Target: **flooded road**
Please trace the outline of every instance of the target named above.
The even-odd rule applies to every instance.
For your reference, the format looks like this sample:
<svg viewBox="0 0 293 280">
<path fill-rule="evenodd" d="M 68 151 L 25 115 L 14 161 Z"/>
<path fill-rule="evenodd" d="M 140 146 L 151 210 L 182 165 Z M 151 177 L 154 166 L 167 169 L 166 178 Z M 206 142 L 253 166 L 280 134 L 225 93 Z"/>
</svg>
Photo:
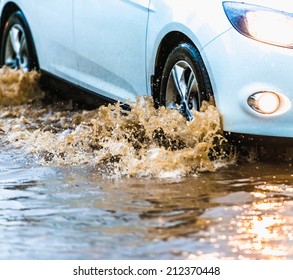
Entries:
<svg viewBox="0 0 293 280">
<path fill-rule="evenodd" d="M 124 178 L 117 180 L 101 178 L 93 168 L 83 166 L 69 167 L 43 167 L 23 160 L 22 155 L 10 152 L 1 152 L 0 171 L 0 209 L 0 259 L 215 259 L 293 259 L 293 176 L 287 166 L 270 163 L 259 163 L 235 165 L 228 168 L 223 168 L 214 173 L 202 173 L 195 177 L 176 179 L 144 179 Z"/>
<path fill-rule="evenodd" d="M 219 148 L 224 142 L 220 129 L 220 119 L 213 105 L 207 105 L 196 116 L 197 122 L 186 124 L 176 111 L 154 110 L 150 100 L 142 98 L 133 105 L 131 113 L 125 112 L 118 106 L 103 107 L 99 110 L 87 111 L 74 108 L 70 103 L 54 104 L 38 101 L 28 105 L 26 101 L 39 100 L 43 96 L 35 87 L 35 76 L 13 78 L 16 74 L 6 73 L 1 76 L 14 83 L 2 82 L 0 120 L 0 259 L 293 259 L 293 177 L 292 160 L 289 149 L 282 159 L 271 158 L 258 161 L 240 158 L 237 154 Z"/>
</svg>

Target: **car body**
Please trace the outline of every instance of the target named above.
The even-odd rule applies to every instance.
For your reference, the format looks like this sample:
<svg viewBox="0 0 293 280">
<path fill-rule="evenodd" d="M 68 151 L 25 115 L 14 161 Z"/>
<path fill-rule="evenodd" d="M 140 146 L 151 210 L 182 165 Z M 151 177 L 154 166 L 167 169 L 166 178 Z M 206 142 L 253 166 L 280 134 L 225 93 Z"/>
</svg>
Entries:
<svg viewBox="0 0 293 280">
<path fill-rule="evenodd" d="M 132 100 L 141 95 L 153 96 L 158 105 L 162 105 L 160 99 L 161 83 L 164 78 L 163 69 L 169 55 L 176 46 L 186 41 L 196 49 L 196 56 L 200 56 L 200 70 L 207 74 L 210 86 L 209 90 L 205 94 L 214 96 L 216 106 L 222 116 L 223 130 L 235 133 L 268 136 L 293 137 L 293 111 L 292 107 L 293 93 L 293 36 L 287 32 L 293 21 L 293 4 L 286 0 L 249 0 L 243 1 L 195 0 L 95 0 L 41 0 L 0 0 L 0 7 L 2 42 L 4 28 L 10 15 L 17 10 L 21 11 L 27 21 L 35 48 L 39 67 L 43 72 L 59 78 L 71 84 L 103 96 L 111 100 L 125 101 Z M 284 37 L 289 38 L 289 43 L 284 41 Z M 240 24 L 247 24 L 246 28 Z M 252 21 L 256 26 L 251 26 Z"/>
</svg>

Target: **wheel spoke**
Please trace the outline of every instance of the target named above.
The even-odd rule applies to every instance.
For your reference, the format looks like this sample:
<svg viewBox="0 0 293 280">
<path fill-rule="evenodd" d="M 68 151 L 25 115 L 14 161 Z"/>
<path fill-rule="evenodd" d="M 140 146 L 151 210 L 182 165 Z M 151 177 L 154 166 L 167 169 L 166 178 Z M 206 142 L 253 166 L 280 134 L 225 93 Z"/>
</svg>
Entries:
<svg viewBox="0 0 293 280">
<path fill-rule="evenodd" d="M 177 90 L 179 95 L 180 95 L 182 101 L 185 100 L 186 100 L 186 89 L 187 87 L 184 78 L 185 69 L 177 65 L 176 64 L 172 70 L 172 75 L 173 81 Z"/>
<path fill-rule="evenodd" d="M 193 72 L 191 72 L 188 80 L 187 87 L 187 96 L 190 97 L 190 95 L 193 91 L 194 93 L 194 87 L 196 86 L 197 88 L 197 82 L 195 76 Z"/>
<path fill-rule="evenodd" d="M 22 68 L 26 71 L 28 71 L 28 55 L 27 42 L 25 37 L 23 33 L 22 35 L 20 45 L 20 55 L 19 60 L 20 58 L 20 64 L 21 68 Z"/>
<path fill-rule="evenodd" d="M 27 44 L 26 39 L 23 33 L 20 39 L 20 53 L 24 52 L 22 51 L 26 49 L 27 49 Z"/>
<path fill-rule="evenodd" d="M 191 72 L 189 77 L 188 80 L 187 93 L 188 107 L 191 112 L 192 110 L 193 109 L 198 110 L 200 109 L 198 95 L 199 90 L 198 89 L 198 84 L 195 76 L 193 72 Z"/>
<path fill-rule="evenodd" d="M 192 121 L 194 118 L 192 110 L 189 109 L 188 104 L 185 103 L 185 111 L 184 109 L 185 113 L 184 111 L 186 117 L 188 121 Z"/>
<path fill-rule="evenodd" d="M 20 50 L 21 46 L 20 39 L 19 35 L 22 35 L 20 34 L 19 33 L 21 32 L 16 26 L 12 27 L 9 33 L 9 35 L 10 43 L 15 54 L 18 55 L 20 54 Z M 22 37 L 24 36 L 20 36 Z"/>
</svg>

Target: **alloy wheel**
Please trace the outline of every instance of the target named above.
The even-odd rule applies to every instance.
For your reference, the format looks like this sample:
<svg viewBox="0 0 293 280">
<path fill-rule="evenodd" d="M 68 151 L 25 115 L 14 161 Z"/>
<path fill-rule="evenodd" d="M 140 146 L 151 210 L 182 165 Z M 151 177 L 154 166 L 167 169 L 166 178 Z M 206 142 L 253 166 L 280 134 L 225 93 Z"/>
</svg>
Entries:
<svg viewBox="0 0 293 280">
<path fill-rule="evenodd" d="M 199 89 L 198 84 L 195 73 L 192 68 L 187 62 L 182 60 L 177 62 L 172 68 L 167 81 L 166 96 L 166 107 L 169 109 L 178 109 L 190 122 L 194 118 L 192 110 L 199 110 L 200 105 L 199 94 Z"/>
<path fill-rule="evenodd" d="M 25 71 L 29 71 L 29 58 L 27 40 L 25 33 L 22 26 L 20 24 L 16 24 L 12 26 L 11 27 L 6 40 L 5 45 L 4 64 L 13 69 L 22 69 Z"/>
</svg>

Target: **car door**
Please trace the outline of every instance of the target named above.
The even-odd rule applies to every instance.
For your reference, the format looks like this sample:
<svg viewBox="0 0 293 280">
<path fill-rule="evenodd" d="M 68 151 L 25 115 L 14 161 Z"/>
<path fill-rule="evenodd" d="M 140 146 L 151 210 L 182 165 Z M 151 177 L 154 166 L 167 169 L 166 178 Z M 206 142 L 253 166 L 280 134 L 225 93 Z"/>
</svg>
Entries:
<svg viewBox="0 0 293 280">
<path fill-rule="evenodd" d="M 146 64 L 145 60 L 146 34 L 148 15 L 148 10 L 149 0 L 74 0 L 74 27 L 78 66 L 80 77 L 80 85 L 88 89 L 107 96 L 113 99 L 123 101 L 128 100 L 132 100 L 138 95 L 146 94 Z"/>
<path fill-rule="evenodd" d="M 49 72 L 72 82 L 76 81 L 77 69 L 76 58 L 74 46 L 73 19 L 73 0 L 43 0 L 41 1 L 34 1 L 38 4 L 39 28 L 38 27 L 39 32 L 38 36 L 39 42 L 39 48 L 38 48 L 40 63 L 43 69 Z"/>
</svg>

